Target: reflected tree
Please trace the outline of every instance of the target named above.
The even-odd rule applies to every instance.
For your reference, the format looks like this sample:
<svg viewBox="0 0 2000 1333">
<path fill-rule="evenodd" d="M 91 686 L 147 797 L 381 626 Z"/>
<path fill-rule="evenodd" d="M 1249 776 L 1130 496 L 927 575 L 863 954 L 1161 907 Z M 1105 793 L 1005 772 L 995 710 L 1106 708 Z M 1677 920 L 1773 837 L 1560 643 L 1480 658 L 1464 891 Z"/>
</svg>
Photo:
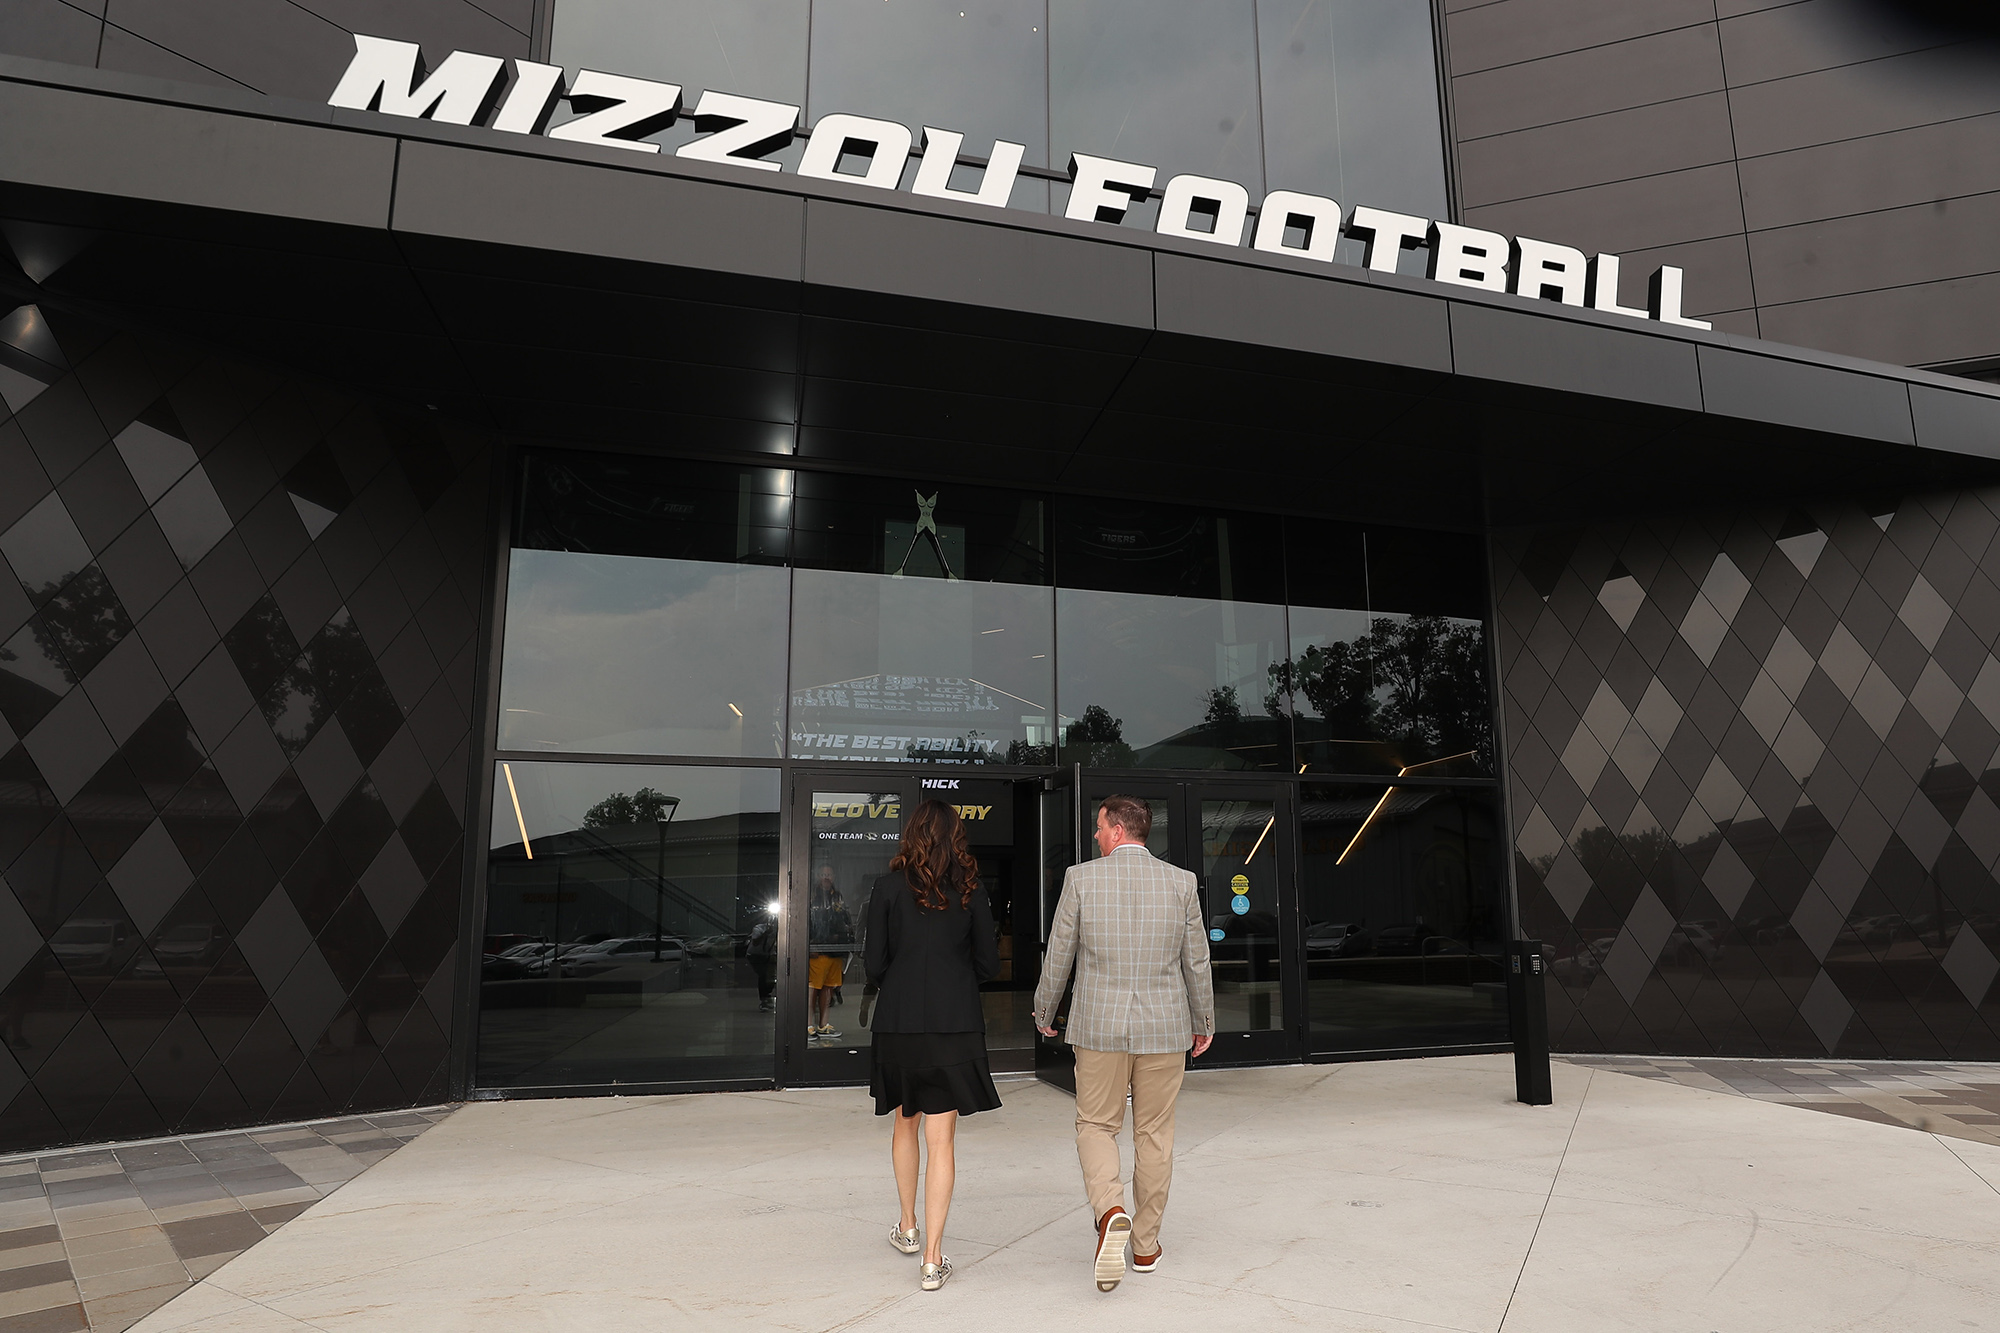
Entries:
<svg viewBox="0 0 2000 1333">
<path fill-rule="evenodd" d="M 1275 716 L 1287 694 L 1301 695 L 1334 735 L 1397 742 L 1409 764 L 1472 751 L 1490 765 L 1491 734 L 1484 631 L 1479 623 L 1438 616 L 1375 617 L 1367 633 L 1352 641 L 1311 646 L 1292 660 L 1271 665 L 1265 705 Z"/>
<path fill-rule="evenodd" d="M 92 564 L 70 576 L 58 591 L 53 584 L 44 587 L 38 595 L 43 601 L 41 615 L 31 623 L 35 641 L 71 684 L 77 683 L 120 642 L 133 626 L 100 567 Z"/>
<path fill-rule="evenodd" d="M 586 810 L 581 824 L 586 828 L 603 828 L 662 821 L 677 801 L 648 786 L 632 794 L 613 793 Z"/>
<path fill-rule="evenodd" d="M 1123 719 L 1114 717 L 1103 706 L 1094 704 L 1086 707 L 1081 716 L 1068 724 L 1063 733 L 1064 761 L 1099 767 L 1126 767 L 1132 764 L 1133 750 L 1122 737 Z"/>
</svg>

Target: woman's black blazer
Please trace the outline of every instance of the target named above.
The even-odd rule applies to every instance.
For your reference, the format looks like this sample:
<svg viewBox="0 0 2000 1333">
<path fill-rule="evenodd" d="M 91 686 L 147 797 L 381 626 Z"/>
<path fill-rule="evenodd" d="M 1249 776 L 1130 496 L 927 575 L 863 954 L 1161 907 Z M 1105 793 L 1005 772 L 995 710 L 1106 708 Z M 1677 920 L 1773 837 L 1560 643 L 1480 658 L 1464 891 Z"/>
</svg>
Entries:
<svg viewBox="0 0 2000 1333">
<path fill-rule="evenodd" d="M 877 878 L 870 896 L 864 954 L 867 976 L 880 986 L 871 1030 L 879 1032 L 922 1033 L 984 1032 L 985 1024 L 978 986 L 999 971 L 997 939 L 987 892 L 981 887 L 974 888 L 968 906 L 961 906 L 956 893 L 949 893 L 944 910 L 923 909 L 901 871 Z"/>
</svg>

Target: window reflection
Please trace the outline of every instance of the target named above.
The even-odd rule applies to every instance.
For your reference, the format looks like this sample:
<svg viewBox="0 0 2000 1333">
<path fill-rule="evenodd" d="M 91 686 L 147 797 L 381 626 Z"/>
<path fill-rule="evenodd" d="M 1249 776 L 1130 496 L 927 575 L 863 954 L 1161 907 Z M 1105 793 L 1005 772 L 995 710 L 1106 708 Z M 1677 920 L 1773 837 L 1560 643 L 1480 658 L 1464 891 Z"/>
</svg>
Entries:
<svg viewBox="0 0 2000 1333">
<path fill-rule="evenodd" d="M 1057 623 L 1060 648 L 1060 762 L 1099 767 L 1230 769 L 1283 768 L 1288 762 L 1289 731 L 1283 689 L 1274 687 L 1273 666 L 1283 660 L 1286 641 L 1278 523 L 1268 519 L 1117 501 L 1065 500 L 1059 510 Z"/>
<path fill-rule="evenodd" d="M 481 980 L 478 1077 L 487 1087 L 769 1077 L 773 1048 L 778 896 L 778 774 L 773 770 L 515 762 L 497 765 Z"/>
<path fill-rule="evenodd" d="M 1176 173 L 1192 173 L 1237 181 L 1257 196 L 1263 189 L 1255 16 L 1251 0 L 1209 0 L 1201 4 L 1162 4 L 1157 0 L 1050 0 L 1050 160 L 1060 167 L 1074 151 L 1158 166 L 1161 186 Z M 1156 203 L 1128 215 L 1133 222 L 1150 226 Z"/>
<path fill-rule="evenodd" d="M 910 760 L 941 763 L 1047 763 L 1052 752 L 1052 597 L 1045 582 L 1043 503 L 1035 498 L 976 488 L 916 485 L 861 478 L 802 475 L 799 482 L 798 555 L 792 629 L 790 753 L 798 759 Z"/>
<path fill-rule="evenodd" d="M 1308 784 L 1300 792 L 1300 891 L 1309 1012 L 1316 1047 L 1357 1050 L 1506 1040 L 1507 1028 L 1501 949 L 1506 931 L 1504 900 L 1495 858 L 1498 845 L 1497 799 L 1491 788 Z"/>
<path fill-rule="evenodd" d="M 781 757 L 788 574 L 782 569 L 788 501 L 783 472 L 587 455 L 531 457 L 526 472 L 516 546 L 511 554 L 502 668 L 499 743 L 502 749 Z"/>
<path fill-rule="evenodd" d="M 1438 90 L 1434 74 L 1431 6 L 1424 0 L 1256 0 L 1266 169 L 1274 186 L 1329 195 L 1348 207 L 1364 204 L 1438 219 L 1447 215 Z M 1340 257 L 1359 263 L 1359 245 L 1344 241 L 1356 251 Z"/>
<path fill-rule="evenodd" d="M 818 0 L 813 13 L 811 59 L 811 120 L 834 111 L 859 114 L 905 123 L 917 135 L 926 125 L 964 133 L 964 154 L 985 158 L 996 138 L 1025 145 L 1024 163 L 1043 165 L 1047 147 L 1047 24 L 1044 0 Z M 953 184 L 974 189 L 977 172 Z M 1016 205 L 1022 203 L 1029 181 L 1017 187 Z"/>
<path fill-rule="evenodd" d="M 1201 804 L 1202 868 L 1201 886 L 1209 933 L 1218 1032 L 1279 1030 L 1284 1026 L 1278 894 L 1278 858 L 1275 802 L 1268 800 L 1204 800 Z"/>
<path fill-rule="evenodd" d="M 1271 667 L 1272 684 L 1288 690 L 1295 713 L 1297 763 L 1312 771 L 1438 776 L 1490 773 L 1492 744 L 1483 605 L 1484 554 L 1476 537 L 1294 521 L 1288 524 L 1290 656 Z"/>
<path fill-rule="evenodd" d="M 808 37 L 811 19 L 809 0 L 677 0 L 667 5 L 654 0 L 558 0 L 554 11 L 551 60 L 572 70 L 586 68 L 653 79 L 682 86 L 684 104 L 691 109 L 707 89 L 803 107 L 806 94 Z M 655 138 L 668 151 L 696 136 L 692 119 L 685 117 Z M 771 158 L 796 165 L 799 150 L 794 147 Z"/>
</svg>

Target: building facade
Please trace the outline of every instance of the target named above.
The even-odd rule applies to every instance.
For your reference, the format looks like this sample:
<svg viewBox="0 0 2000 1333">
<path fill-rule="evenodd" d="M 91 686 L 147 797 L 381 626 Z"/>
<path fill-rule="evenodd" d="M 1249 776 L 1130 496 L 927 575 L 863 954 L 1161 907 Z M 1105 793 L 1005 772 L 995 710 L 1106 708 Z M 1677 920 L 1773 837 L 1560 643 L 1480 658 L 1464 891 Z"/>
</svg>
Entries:
<svg viewBox="0 0 2000 1333">
<path fill-rule="evenodd" d="M 1556 1049 L 1860 1058 L 2000 1056 L 2000 396 L 1978 379 L 2000 351 L 1983 284 L 2000 260 L 1977 211 L 1999 181 L 2000 65 L 1985 34 L 1908 7 L 1843 0 L 1754 7 L 1256 0 L 1189 7 L 1109 0 L 410 3 L 387 15 L 331 4 L 0 1 L 0 559 L 0 1150 L 198 1130 L 464 1097 L 842 1083 L 865 1079 L 872 987 L 858 956 L 867 898 L 915 801 L 946 798 L 964 813 L 1002 936 L 986 1017 L 997 1066 L 1028 1072 L 1056 1058 L 1025 1020 L 1049 912 L 1098 798 L 1122 790 L 1152 802 L 1155 851 L 1200 876 L 1218 979 L 1220 1064 L 1506 1049 L 1505 944 L 1544 942 Z"/>
</svg>

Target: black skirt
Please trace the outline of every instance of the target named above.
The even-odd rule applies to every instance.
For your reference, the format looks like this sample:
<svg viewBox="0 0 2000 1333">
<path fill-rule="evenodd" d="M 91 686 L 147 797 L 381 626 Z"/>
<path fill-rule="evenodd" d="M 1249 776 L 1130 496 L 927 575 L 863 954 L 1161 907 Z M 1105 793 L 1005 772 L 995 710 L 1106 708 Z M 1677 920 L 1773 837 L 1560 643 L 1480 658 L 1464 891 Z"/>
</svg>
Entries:
<svg viewBox="0 0 2000 1333">
<path fill-rule="evenodd" d="M 935 1033 L 874 1032 L 871 1047 L 871 1089 L 879 1116 L 900 1109 L 902 1114 L 958 1112 L 965 1115 L 998 1108 L 1001 1103 L 990 1072 L 984 1032 Z"/>
</svg>

